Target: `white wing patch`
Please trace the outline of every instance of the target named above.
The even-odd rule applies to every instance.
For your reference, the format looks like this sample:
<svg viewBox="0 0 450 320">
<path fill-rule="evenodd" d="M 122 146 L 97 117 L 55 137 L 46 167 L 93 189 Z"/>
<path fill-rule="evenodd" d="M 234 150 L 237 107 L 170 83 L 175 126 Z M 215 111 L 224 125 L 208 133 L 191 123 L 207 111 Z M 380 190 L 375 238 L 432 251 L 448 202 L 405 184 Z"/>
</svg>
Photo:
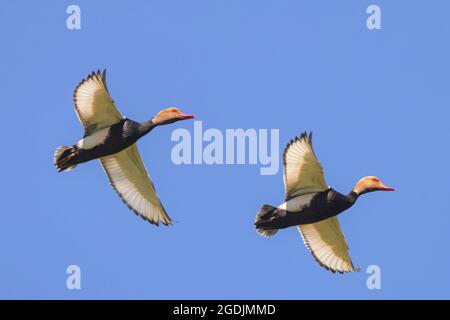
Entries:
<svg viewBox="0 0 450 320">
<path fill-rule="evenodd" d="M 306 194 L 315 192 L 319 192 L 328 189 L 329 187 L 324 178 L 323 169 L 312 148 L 312 138 L 310 133 L 309 139 L 305 131 L 300 138 L 297 137 L 288 144 L 284 152 L 284 179 L 286 198 L 287 199 Z"/>
<path fill-rule="evenodd" d="M 128 207 L 141 217 L 153 224 L 157 225 L 161 222 L 166 225 L 171 224 L 171 220 L 167 214 L 156 194 L 155 189 L 146 170 L 143 162 L 137 148 L 136 143 L 128 148 L 116 154 L 101 158 L 100 161 L 104 169 L 113 188 Z"/>
<path fill-rule="evenodd" d="M 87 78 L 82 80 L 76 88 L 74 92 L 74 99 L 75 109 L 78 117 L 85 129 L 85 136 L 86 136 L 99 129 L 108 127 L 120 121 L 123 117 L 115 105 L 107 89 L 106 82 L 106 69 L 102 75 L 99 70 L 97 73 L 91 73 Z"/>
<path fill-rule="evenodd" d="M 338 221 L 337 217 L 333 217 L 316 223 L 296 226 L 298 229 L 303 239 L 304 243 L 313 256 L 320 265 L 330 271 L 342 273 L 359 271 L 354 268 L 348 251 L 348 247 Z"/>
</svg>

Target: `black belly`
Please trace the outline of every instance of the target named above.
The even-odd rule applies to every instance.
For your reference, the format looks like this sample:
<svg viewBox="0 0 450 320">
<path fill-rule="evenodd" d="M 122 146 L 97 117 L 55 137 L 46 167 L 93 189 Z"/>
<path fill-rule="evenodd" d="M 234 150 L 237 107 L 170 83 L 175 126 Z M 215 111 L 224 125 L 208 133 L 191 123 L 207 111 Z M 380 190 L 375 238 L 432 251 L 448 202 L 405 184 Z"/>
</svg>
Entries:
<svg viewBox="0 0 450 320">
<path fill-rule="evenodd" d="M 351 198 L 332 189 L 330 189 L 318 193 L 312 198 L 309 204 L 305 206 L 302 210 L 297 212 L 287 211 L 278 212 L 280 218 L 277 224 L 280 225 L 276 228 L 284 228 L 297 225 L 308 224 L 319 222 L 337 215 L 341 213 L 352 206 L 354 202 Z"/>
<path fill-rule="evenodd" d="M 76 159 L 74 163 L 83 163 L 92 160 L 115 154 L 127 148 L 136 142 L 140 137 L 138 134 L 137 128 L 133 122 L 129 120 L 124 120 L 112 126 L 111 127 L 107 137 L 103 143 L 90 149 L 80 149 L 77 151 L 77 155 Z"/>
</svg>

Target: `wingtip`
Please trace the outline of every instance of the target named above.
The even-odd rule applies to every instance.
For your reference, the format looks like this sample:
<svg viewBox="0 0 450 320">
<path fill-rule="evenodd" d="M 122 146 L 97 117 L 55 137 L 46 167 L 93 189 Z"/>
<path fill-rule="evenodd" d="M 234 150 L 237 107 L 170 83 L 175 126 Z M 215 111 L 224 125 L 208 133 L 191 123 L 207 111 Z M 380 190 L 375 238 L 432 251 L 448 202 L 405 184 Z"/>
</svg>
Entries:
<svg viewBox="0 0 450 320">
<path fill-rule="evenodd" d="M 299 137 L 296 137 L 295 141 L 302 140 L 304 140 L 312 146 L 312 138 L 313 132 L 311 131 L 308 133 L 306 130 L 302 132 Z M 292 140 L 291 141 L 292 143 Z"/>
</svg>

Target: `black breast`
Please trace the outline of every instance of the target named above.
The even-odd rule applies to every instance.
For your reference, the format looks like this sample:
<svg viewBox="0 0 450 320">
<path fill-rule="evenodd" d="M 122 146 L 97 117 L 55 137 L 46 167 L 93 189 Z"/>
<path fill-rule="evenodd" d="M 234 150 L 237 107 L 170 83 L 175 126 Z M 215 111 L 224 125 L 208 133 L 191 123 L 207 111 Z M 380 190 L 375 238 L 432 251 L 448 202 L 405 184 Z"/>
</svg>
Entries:
<svg viewBox="0 0 450 320">
<path fill-rule="evenodd" d="M 125 119 L 120 122 L 112 126 L 109 135 L 105 141 L 105 145 L 109 147 L 116 148 L 125 148 L 136 142 L 140 138 L 139 133 L 139 128 L 140 124 L 134 121 L 127 119 Z"/>
</svg>

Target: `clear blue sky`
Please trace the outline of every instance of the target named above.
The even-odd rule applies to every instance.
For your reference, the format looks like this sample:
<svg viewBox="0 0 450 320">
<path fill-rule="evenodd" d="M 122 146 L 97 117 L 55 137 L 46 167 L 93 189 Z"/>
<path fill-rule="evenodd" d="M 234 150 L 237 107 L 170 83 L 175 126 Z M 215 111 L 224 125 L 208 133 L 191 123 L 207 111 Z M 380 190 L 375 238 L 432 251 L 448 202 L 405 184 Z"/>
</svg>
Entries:
<svg viewBox="0 0 450 320">
<path fill-rule="evenodd" d="M 2 170 L 0 229 L 0 298 L 269 298 L 450 298 L 450 264 L 449 151 L 450 55 L 448 14 L 450 7 L 449 1 L 229 1 L 17 1 L 0 4 L 0 87 L 3 135 L 0 162 Z M 280 128 L 280 155 L 286 142 L 304 130 L 314 130 L 316 152 L 323 165 L 328 183 L 338 190 L 347 193 L 361 176 L 376 175 L 398 192 L 367 194 L 339 218 L 355 265 L 364 268 L 360 274 L 334 275 L 320 268 L 306 250 L 295 228 L 285 230 L 269 240 L 258 236 L 253 229 L 254 215 L 262 203 L 278 204 L 284 197 L 281 171 L 275 176 L 261 176 L 257 165 L 212 166 L 198 165 L 175 166 L 170 159 L 172 130 L 179 127 L 193 131 L 193 122 L 183 122 L 155 130 L 138 144 L 160 196 L 176 225 L 156 228 L 133 215 L 111 189 L 98 162 L 92 162 L 60 175 L 51 164 L 55 147 L 76 142 L 83 133 L 73 110 L 72 96 L 75 85 L 92 70 L 107 67 L 110 92 L 123 114 L 143 122 L 165 106 L 178 105 L 186 112 L 195 113 L 205 128 Z M 370 31 L 366 28 L 366 7 L 372 3 L 382 6 L 382 30 Z M 66 290 L 66 266 L 77 263 L 82 270 L 82 290 Z M 66 29 L 66 7 L 74 2 L 82 9 L 82 30 Z M 365 267 L 374 264 L 381 266 L 382 290 L 367 290 Z"/>
</svg>

